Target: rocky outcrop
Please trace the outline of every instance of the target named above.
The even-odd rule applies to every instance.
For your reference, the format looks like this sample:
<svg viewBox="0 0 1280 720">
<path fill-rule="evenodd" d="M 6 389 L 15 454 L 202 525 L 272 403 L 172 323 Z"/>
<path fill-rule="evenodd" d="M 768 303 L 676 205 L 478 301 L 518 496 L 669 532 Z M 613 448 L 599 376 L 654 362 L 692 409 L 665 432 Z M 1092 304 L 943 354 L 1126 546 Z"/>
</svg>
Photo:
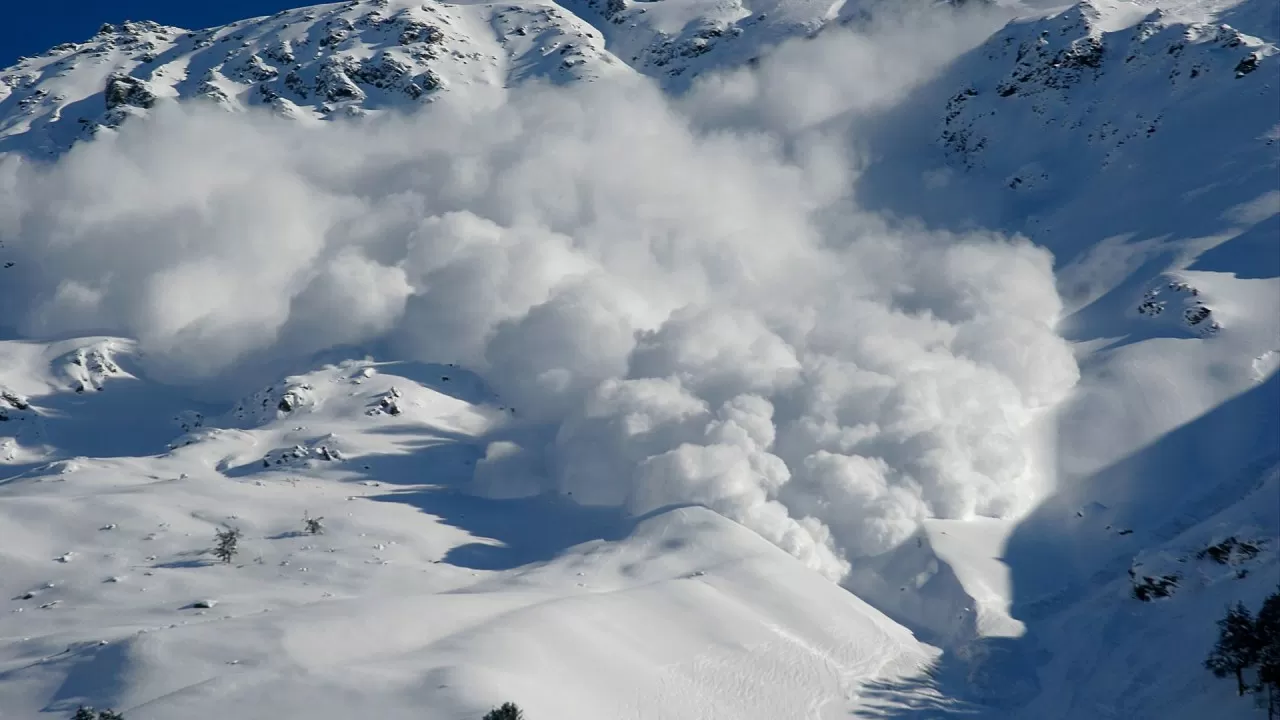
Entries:
<svg viewBox="0 0 1280 720">
<path fill-rule="evenodd" d="M 314 407 L 316 403 L 315 388 L 307 382 L 287 382 L 270 386 L 253 394 L 237 403 L 224 421 L 228 426 L 256 427 L 292 413 L 302 412 Z"/>
<path fill-rule="evenodd" d="M 1221 582 L 1245 579 L 1257 568 L 1265 568 L 1274 554 L 1265 538 L 1235 534 L 1219 539 L 1213 539 L 1193 549 L 1144 551 L 1135 556 L 1128 572 L 1131 583 L 1131 594 L 1135 599 L 1146 602 L 1170 597 L 1181 591 L 1198 589 Z"/>
<path fill-rule="evenodd" d="M 379 0 L 360 1 L 284 11 L 273 16 L 194 32 L 143 21 L 106 25 L 89 41 L 59 45 L 39 58 L 25 58 L 14 67 L 0 71 L 0 151 L 37 147 L 43 157 L 145 115 L 164 99 L 204 101 L 234 113 L 262 106 L 282 116 L 303 119 L 331 119 L 411 108 L 459 80 L 459 86 L 505 83 L 503 73 L 546 77 L 555 82 L 595 76 L 614 63 L 597 32 L 556 5 L 458 6 L 430 3 L 394 7 Z M 524 31 L 520 42 L 508 42 L 507 29 Z M 476 28 L 493 28 L 494 36 L 471 36 Z M 83 74 L 84 83 L 61 79 Z"/>
<path fill-rule="evenodd" d="M 1179 325 L 1192 332 L 1201 336 L 1213 335 L 1221 331 L 1221 326 L 1215 317 L 1211 308 L 1205 302 L 1200 290 L 1185 281 L 1175 278 L 1166 278 L 1145 292 L 1136 310 L 1139 315 L 1148 318 L 1170 317 L 1166 315 L 1170 302 L 1176 303 L 1177 307 L 1172 313 L 1177 317 Z"/>
<path fill-rule="evenodd" d="M 114 109 L 124 105 L 145 109 L 153 107 L 157 101 L 157 97 L 146 82 L 126 75 L 114 74 L 108 78 L 103 94 L 105 105 L 108 110 Z"/>
<path fill-rule="evenodd" d="M 1242 81 L 1277 53 L 1277 47 L 1225 24 L 1189 23 L 1157 9 L 1134 23 L 1123 19 L 1141 10 L 1136 6 L 1103 4 L 1085 1 L 1047 18 L 1012 22 L 972 53 L 962 75 L 972 79 L 950 97 L 942 113 L 938 141 L 954 162 L 968 169 L 989 165 L 987 157 L 994 143 L 1006 142 L 1014 124 L 1024 133 L 1036 125 L 1050 132 L 1079 134 L 1105 154 L 1104 168 L 1118 148 L 1129 142 L 1138 142 L 1157 133 L 1167 113 L 1175 112 L 1186 94 L 1204 90 L 1204 84 Z M 1054 137 L 1039 137 L 1043 145 L 1054 145 Z M 1132 97 L 1132 88 L 1144 88 L 1141 98 Z M 1113 101 L 1119 92 L 1128 99 L 1122 104 Z M 1015 182 L 1013 189 L 1026 189 Z"/>
</svg>

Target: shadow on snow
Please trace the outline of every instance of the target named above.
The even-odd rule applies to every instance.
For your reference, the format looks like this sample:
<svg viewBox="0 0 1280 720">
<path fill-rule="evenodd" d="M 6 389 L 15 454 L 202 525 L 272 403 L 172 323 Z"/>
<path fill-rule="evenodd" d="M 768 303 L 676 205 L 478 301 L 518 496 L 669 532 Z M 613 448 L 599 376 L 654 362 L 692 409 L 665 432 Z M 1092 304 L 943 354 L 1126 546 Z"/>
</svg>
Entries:
<svg viewBox="0 0 1280 720">
<path fill-rule="evenodd" d="M 1019 524 L 1010 537 L 1002 559 L 1009 568 L 1012 591 L 1010 614 L 1025 624 L 1027 632 L 1019 638 L 983 638 L 945 649 L 934 665 L 913 678 L 867 683 L 857 691 L 867 705 L 852 716 L 864 718 L 1009 720 L 1038 693 L 1038 672 L 1051 658 L 1039 642 L 1054 617 L 1098 593 L 1116 593 L 1116 581 L 1125 581 L 1133 556 L 1143 548 L 1166 542 L 1238 501 L 1263 483 L 1268 469 L 1280 464 L 1280 451 L 1275 442 L 1280 433 L 1280 373 L 1265 381 L 1109 466 L 1062 487 Z M 1127 514 L 1112 519 L 1133 531 L 1123 536 L 1111 532 L 1094 538 L 1067 527 L 1076 509 L 1099 497 L 1124 498 Z M 1135 607 L 1121 603 L 1096 618 L 1096 628 L 1124 626 Z M 1101 708 L 1060 707 L 1064 717 L 1100 717 Z M 1197 663 L 1207 646 L 1186 649 Z M 1241 428 L 1240 418 L 1256 418 L 1253 424 Z M 1130 717 L 1122 708 L 1115 717 Z M 1205 617 L 1206 628 L 1215 618 Z M 1172 484 L 1183 479 L 1183 488 Z"/>
</svg>

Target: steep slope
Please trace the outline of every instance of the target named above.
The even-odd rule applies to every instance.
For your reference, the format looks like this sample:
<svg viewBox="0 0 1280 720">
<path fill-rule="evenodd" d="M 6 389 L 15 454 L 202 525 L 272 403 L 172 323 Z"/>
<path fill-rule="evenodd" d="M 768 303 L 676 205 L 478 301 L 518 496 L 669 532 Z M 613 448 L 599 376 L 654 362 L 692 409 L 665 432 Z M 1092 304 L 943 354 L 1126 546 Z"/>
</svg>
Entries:
<svg viewBox="0 0 1280 720">
<path fill-rule="evenodd" d="M 1058 420 L 1062 486 L 1081 489 L 1075 479 L 1088 477 L 1233 398 L 1259 388 L 1273 373 L 1270 358 L 1280 343 L 1280 321 L 1270 309 L 1280 304 L 1280 253 L 1274 240 L 1280 229 L 1280 147 L 1274 136 L 1280 126 L 1280 95 L 1273 5 L 1246 1 L 1214 12 L 1251 25 L 1239 28 L 1195 15 L 1200 5 L 1166 11 L 1126 3 L 1092 1 L 1041 20 L 1013 23 L 955 68 L 950 80 L 965 79 L 966 88 L 948 101 L 939 142 L 961 178 L 1002 186 L 991 223 L 1025 233 L 1056 252 L 1059 282 L 1068 313 L 1061 329 L 1079 344 L 1085 380 Z M 1244 452 L 1219 470 L 1226 476 L 1258 459 Z M 1160 506 L 1190 500 L 1193 494 L 1174 491 Z M 1120 497 L 1126 490 L 1090 490 Z"/>
<path fill-rule="evenodd" d="M 858 2 L 815 3 L 786 0 L 710 3 L 661 1 L 657 2 L 629 2 L 625 0 L 583 0 L 565 4 L 584 17 L 593 18 L 615 53 L 642 72 L 660 78 L 671 87 L 685 87 L 700 73 L 719 68 L 729 68 L 757 60 L 769 47 L 790 38 L 812 36 L 829 22 L 840 21 L 844 7 L 857 8 Z"/>
<path fill-rule="evenodd" d="M 836 0 L 832 2 L 810 2 L 806 0 L 734 0 L 730 2 L 691 2 L 687 0 L 567 0 L 563 5 L 594 24 L 602 31 L 611 50 L 642 73 L 658 79 L 665 87 L 684 91 L 699 76 L 756 63 L 786 40 L 814 37 L 825 30 L 864 23 L 880 16 L 916 11 L 925 14 L 941 14 L 957 8 L 993 10 L 998 6 L 994 0 L 908 0 L 899 3 L 882 0 Z"/>
<path fill-rule="evenodd" d="M 932 176 L 935 195 L 971 184 L 1002 189 L 970 207 L 979 222 L 1026 234 L 1055 252 L 1059 284 L 1068 312 L 1062 331 L 1082 346 L 1087 365 L 1124 378 L 1099 385 L 1086 383 L 1076 405 L 1107 402 L 1101 395 L 1120 385 L 1150 398 L 1141 404 L 1161 412 L 1111 407 L 1124 422 L 1063 421 L 1068 432 L 1089 434 L 1069 438 L 1074 457 L 1061 469 L 1071 475 L 1092 472 L 1269 377 L 1270 355 L 1280 344 L 1280 327 L 1270 309 L 1280 302 L 1280 251 L 1273 239 L 1280 228 L 1280 191 L 1274 182 L 1280 163 L 1280 85 L 1277 80 L 1276 14 L 1271 3 L 1231 3 L 1207 16 L 1199 3 L 1163 11 L 1127 2 L 1083 2 L 1048 18 L 1014 22 L 955 66 L 944 82 L 962 88 L 951 95 L 939 124 L 939 143 L 951 167 Z M 1171 393 L 1163 379 L 1195 376 Z M 1238 29 L 1221 20 L 1227 17 L 1246 24 Z"/>
<path fill-rule="evenodd" d="M 655 78 L 665 89 L 685 89 L 699 75 L 754 62 L 788 39 L 813 36 L 823 29 L 865 19 L 883 0 L 856 0 L 827 4 L 788 0 L 749 3 L 672 0 L 639 3 L 583 1 L 449 4 L 411 0 L 353 0 L 302 8 L 195 31 L 145 21 L 106 25 L 88 41 L 66 43 L 0 72 L 0 152 L 19 151 L 36 156 L 56 155 L 80 141 L 167 102 L 198 99 L 233 112 L 257 106 L 304 121 L 408 110 L 447 93 L 481 96 L 533 80 L 561 84 L 636 73 Z M 927 11 L 965 4 L 946 0 L 912 0 Z"/>
<path fill-rule="evenodd" d="M 143 21 L 104 26 L 90 41 L 58 45 L 43 56 L 24 60 L 0 74 L 0 152 L 15 150 L 50 155 L 166 101 L 200 99 L 231 111 L 260 106 L 303 121 L 410 108 L 448 90 L 497 89 L 536 78 L 555 83 L 592 79 L 629 70 L 605 49 L 599 32 L 554 4 L 426 4 L 386 0 L 313 6 L 194 32 Z"/>
<path fill-rule="evenodd" d="M 956 64 L 887 123 L 895 136 L 934 135 L 937 151 L 922 155 L 907 143 L 870 171 L 863 188 L 871 202 L 950 227 L 968 223 L 1020 233 L 1053 250 L 1066 313 L 1059 329 L 1076 344 L 1082 379 L 1073 397 L 1056 410 L 1046 434 L 1056 457 L 1056 492 L 1012 530 L 999 552 L 1010 573 L 1008 610 L 1027 632 L 1013 641 L 999 634 L 948 659 L 1000 701 L 1032 701 L 1005 716 L 1048 718 L 1107 717 L 1155 718 L 1250 717 L 1250 706 L 1206 674 L 1200 664 L 1223 606 L 1240 600 L 1255 608 L 1280 579 L 1274 548 L 1280 540 L 1280 500 L 1274 472 L 1280 461 L 1280 418 L 1274 358 L 1280 345 L 1280 145 L 1280 100 L 1277 55 L 1280 15 L 1274 2 L 1130 3 L 1098 0 L 1014 21 Z M 1261 552 L 1220 562 L 1204 553 L 1229 540 L 1256 543 Z M 1009 684 L 1034 682 L 1031 693 L 1006 693 Z M 1036 673 L 1026 672 L 1035 657 L 1044 658 Z M 976 558 L 961 555 L 959 573 Z"/>
</svg>

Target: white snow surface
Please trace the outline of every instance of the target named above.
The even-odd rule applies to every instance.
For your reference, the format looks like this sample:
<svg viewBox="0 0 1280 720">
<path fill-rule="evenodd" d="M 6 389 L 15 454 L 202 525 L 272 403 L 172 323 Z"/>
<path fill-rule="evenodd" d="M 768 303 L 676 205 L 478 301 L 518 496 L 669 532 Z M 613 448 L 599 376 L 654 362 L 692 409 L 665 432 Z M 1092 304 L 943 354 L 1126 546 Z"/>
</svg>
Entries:
<svg viewBox="0 0 1280 720">
<path fill-rule="evenodd" d="M 0 603 L 0 719 L 68 718 L 80 704 L 121 709 L 127 718 L 474 718 L 509 699 L 530 718 L 1252 718 L 1257 710 L 1200 667 L 1224 604 L 1256 604 L 1280 582 L 1280 5 L 1262 0 L 1049 3 L 717 2 L 682 0 L 499 4 L 352 0 L 196 31 L 128 21 L 0 72 Z M 216 529 L 242 531 L 233 563 L 212 556 Z"/>
<path fill-rule="evenodd" d="M 4 670 L 0 702 L 9 718 L 71 711 L 80 701 L 128 709 L 129 718 L 338 716 L 371 709 L 381 717 L 466 717 L 482 713 L 492 698 L 515 697 L 532 717 L 700 717 L 727 712 L 736 717 L 775 718 L 800 710 L 810 717 L 840 717 L 855 703 L 859 681 L 913 672 L 934 655 L 906 630 L 746 529 L 700 507 L 670 509 L 627 523 L 623 539 L 614 517 L 583 518 L 554 500 L 483 501 L 452 485 L 476 459 L 458 439 L 473 436 L 502 417 L 501 410 L 429 389 L 407 376 L 440 370 L 358 362 L 306 374 L 261 395 L 271 399 L 271 419 L 246 418 L 238 431 L 210 421 L 176 441 L 172 450 L 147 458 L 79 458 L 12 477 L 3 485 L 4 528 L 24 541 L 6 546 L 5 584 L 21 596 L 4 619 Z M 297 464 L 258 469 L 277 445 L 340 449 L 342 460 L 306 459 Z M 236 526 L 244 533 L 234 564 L 219 564 L 208 552 L 214 528 Z M 113 421 L 95 402 L 131 392 L 122 376 L 108 382 L 77 409 Z M 306 390 L 308 401 L 289 412 L 276 409 L 277 397 Z M 322 534 L 304 533 L 303 514 L 322 518 Z M 397 397 L 396 414 L 381 410 L 388 396 Z"/>
</svg>

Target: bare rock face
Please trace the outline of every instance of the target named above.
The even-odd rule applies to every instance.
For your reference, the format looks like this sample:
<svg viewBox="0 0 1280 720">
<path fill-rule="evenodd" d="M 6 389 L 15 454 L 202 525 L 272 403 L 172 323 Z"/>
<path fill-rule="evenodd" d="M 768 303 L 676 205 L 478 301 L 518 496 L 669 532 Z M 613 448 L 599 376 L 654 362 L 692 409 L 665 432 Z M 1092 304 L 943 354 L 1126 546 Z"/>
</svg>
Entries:
<svg viewBox="0 0 1280 720">
<path fill-rule="evenodd" d="M 123 105 L 145 109 L 149 109 L 155 105 L 157 98 L 146 82 L 126 75 L 115 74 L 108 78 L 103 94 L 106 108 L 111 110 Z"/>
</svg>

